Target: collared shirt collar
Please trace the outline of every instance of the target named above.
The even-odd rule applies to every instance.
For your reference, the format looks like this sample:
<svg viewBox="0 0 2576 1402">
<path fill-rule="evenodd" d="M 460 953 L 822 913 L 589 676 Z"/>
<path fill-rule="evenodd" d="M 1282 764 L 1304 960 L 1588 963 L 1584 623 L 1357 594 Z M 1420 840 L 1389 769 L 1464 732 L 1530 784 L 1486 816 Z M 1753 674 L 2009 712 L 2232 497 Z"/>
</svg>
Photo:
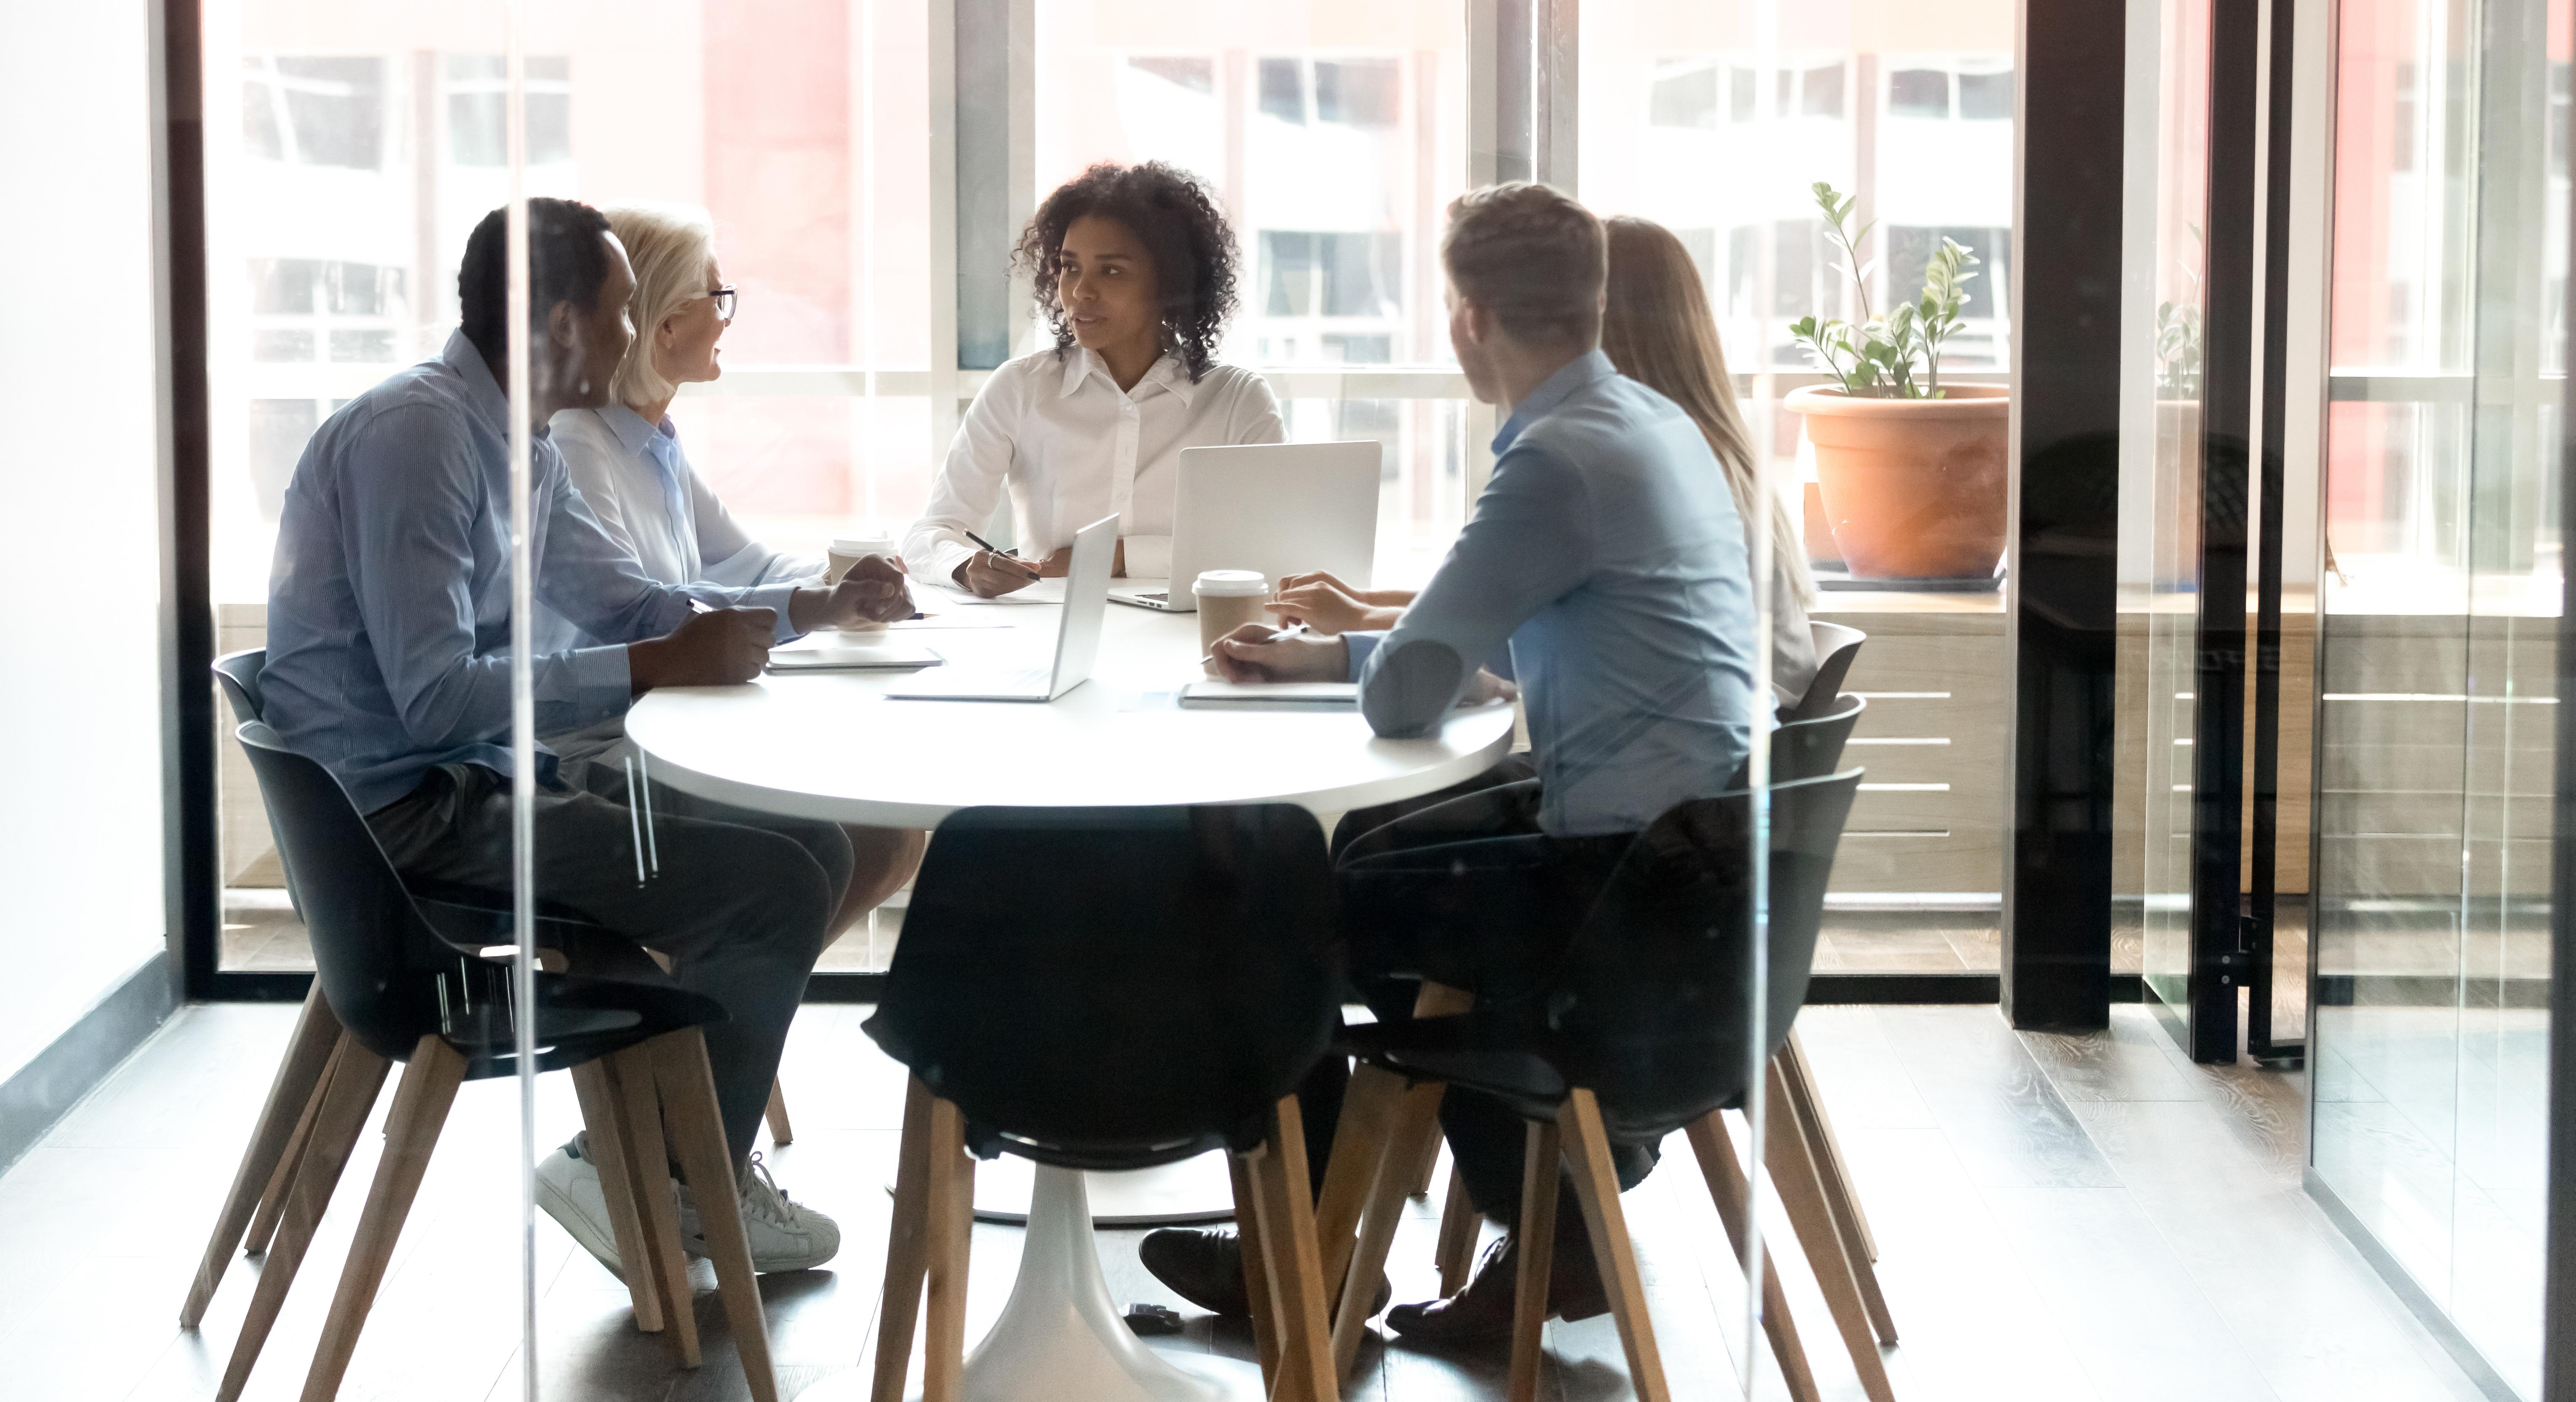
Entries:
<svg viewBox="0 0 2576 1402">
<path fill-rule="evenodd" d="M 1077 345 L 1064 352 L 1064 370 L 1058 397 L 1070 397 L 1089 376 L 1096 373 L 1115 390 L 1116 384 L 1104 361 L 1092 350 Z M 1149 368 L 1137 385 L 1156 384 L 1177 397 L 1185 407 L 1189 404 L 1197 387 L 1188 377 L 1175 355 L 1166 350 Z"/>
<path fill-rule="evenodd" d="M 481 353 L 461 330 L 452 332 L 438 358 L 456 373 L 465 384 L 469 403 L 474 413 L 486 421 L 488 426 L 506 440 L 510 431 L 509 404 L 506 395 L 492 374 Z M 533 439 L 541 442 L 550 439 L 549 424 L 540 421 L 534 428 Z"/>
<path fill-rule="evenodd" d="M 604 425 L 608 427 L 630 454 L 642 454 L 656 433 L 669 438 L 677 437 L 667 418 L 659 426 L 647 421 L 632 409 L 621 403 L 611 402 L 597 411 Z"/>
<path fill-rule="evenodd" d="M 1604 352 L 1596 348 L 1564 365 L 1518 404 L 1492 441 L 1492 451 L 1498 455 L 1505 451 L 1529 425 L 1544 416 L 1577 391 L 1600 380 L 1616 376 L 1617 371 Z"/>
</svg>

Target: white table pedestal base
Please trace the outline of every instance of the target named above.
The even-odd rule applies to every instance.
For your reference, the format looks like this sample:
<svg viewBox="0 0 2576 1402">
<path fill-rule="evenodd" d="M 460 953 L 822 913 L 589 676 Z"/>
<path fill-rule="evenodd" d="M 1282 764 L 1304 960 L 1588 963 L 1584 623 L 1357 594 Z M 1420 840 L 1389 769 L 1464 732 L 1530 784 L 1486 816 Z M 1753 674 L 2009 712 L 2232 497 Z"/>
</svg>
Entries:
<svg viewBox="0 0 2576 1402">
<path fill-rule="evenodd" d="M 1149 1347 L 1127 1327 L 1108 1290 L 1097 1255 L 1083 1173 L 1039 1165 L 1019 1273 L 1001 1316 L 966 1361 L 963 1392 L 965 1402 L 1018 1402 L 1038 1398 L 1077 1398 L 1092 1402 L 1255 1402 L 1263 1396 L 1258 1364 L 1203 1354 L 1165 1354 Z M 802 1402 L 863 1402 L 871 1382 L 865 1369 L 827 1379 L 799 1395 Z"/>
</svg>

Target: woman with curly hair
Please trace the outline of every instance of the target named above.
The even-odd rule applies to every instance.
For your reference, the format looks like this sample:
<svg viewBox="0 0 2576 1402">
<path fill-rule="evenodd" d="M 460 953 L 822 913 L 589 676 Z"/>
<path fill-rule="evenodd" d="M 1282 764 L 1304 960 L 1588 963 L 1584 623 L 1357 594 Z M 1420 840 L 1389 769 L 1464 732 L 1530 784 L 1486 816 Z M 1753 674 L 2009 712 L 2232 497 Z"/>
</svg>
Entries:
<svg viewBox="0 0 2576 1402">
<path fill-rule="evenodd" d="M 1212 358 L 1237 301 L 1235 238 L 1214 198 L 1195 177 L 1159 161 L 1136 165 L 1096 164 L 1046 198 L 1019 239 L 1014 265 L 1034 275 L 1036 307 L 1054 333 L 1054 345 L 994 370 L 966 414 L 922 516 L 906 535 L 902 555 L 913 574 L 993 598 L 1065 569 L 1074 532 L 1113 512 L 1120 518 L 1119 575 L 1167 575 L 1179 453 L 1189 447 L 1281 442 L 1285 431 L 1276 400 L 1260 375 Z M 969 536 L 991 520 L 1006 485 L 1016 507 L 1018 556 L 981 551 Z"/>
</svg>

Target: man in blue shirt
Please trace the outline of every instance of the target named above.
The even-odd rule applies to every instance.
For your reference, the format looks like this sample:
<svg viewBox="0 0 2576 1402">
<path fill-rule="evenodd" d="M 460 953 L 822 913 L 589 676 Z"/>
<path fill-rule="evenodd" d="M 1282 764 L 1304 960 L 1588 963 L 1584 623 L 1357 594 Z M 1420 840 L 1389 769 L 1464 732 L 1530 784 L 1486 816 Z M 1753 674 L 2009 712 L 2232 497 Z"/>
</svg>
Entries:
<svg viewBox="0 0 2576 1402">
<path fill-rule="evenodd" d="M 532 425 L 530 524 L 535 596 L 592 636 L 618 642 L 538 657 L 532 667 L 538 733 L 555 733 L 618 714 L 653 686 L 739 683 L 758 675 L 770 644 L 814 628 L 907 616 L 913 608 L 898 567 L 882 557 L 862 562 L 837 589 L 657 584 L 602 530 L 570 482 L 545 424 L 558 409 L 599 406 L 634 334 L 626 314 L 635 279 L 604 218 L 584 204 L 530 201 L 532 403 L 513 406 L 500 388 L 507 354 L 504 212 L 495 210 L 472 232 L 459 278 L 461 325 L 437 358 L 401 371 L 342 407 L 315 433 L 286 490 L 271 586 L 263 716 L 289 745 L 333 771 L 405 877 L 506 892 L 511 883 L 511 591 L 508 444 L 513 411 Z M 706 1034 L 729 1146 L 746 1170 L 788 1028 L 853 867 L 848 842 L 833 825 L 772 817 L 691 799 L 658 786 L 631 812 L 622 769 L 565 765 L 541 749 L 535 816 L 537 897 L 575 910 L 669 960 L 672 979 L 719 1002 L 731 1016 Z M 741 1206 L 760 1269 L 808 1268 L 838 1249 L 836 1224 L 780 1195 L 764 1173 L 745 1170 Z M 616 1267 L 596 1174 L 576 1138 L 540 1169 L 540 1200 L 588 1248 Z M 641 954 L 591 973 L 660 977 Z"/>
<path fill-rule="evenodd" d="M 1470 990 L 1488 1010 L 1524 1004 L 1539 991 L 1634 835 L 1676 804 L 1726 791 L 1749 749 L 1755 624 L 1742 531 L 1721 468 L 1691 417 L 1657 392 L 1619 375 L 1598 348 L 1607 259 L 1600 222 L 1572 199 L 1541 185 L 1514 183 L 1474 191 L 1455 202 L 1443 246 L 1456 357 L 1478 399 L 1507 407 L 1491 479 L 1447 559 L 1393 629 L 1308 638 L 1249 624 L 1214 647 L 1230 681 L 1358 680 L 1361 712 L 1379 735 L 1420 736 L 1462 700 L 1518 693 L 1526 707 L 1534 767 L 1512 766 L 1431 799 L 1346 817 L 1336 840 L 1352 976 L 1382 1020 L 1410 1016 L 1414 988 L 1399 972 Z M 1525 1128 L 1499 1101 L 1453 1088 L 1443 1099 L 1442 1123 L 1473 1205 L 1507 1223 L 1517 1222 Z M 1391 1310 L 1387 1323 L 1405 1336 L 1455 1344 L 1509 1335 L 1515 1256 L 1507 1233 L 1459 1297 Z M 1221 1311 L 1241 1298 L 1224 1273 L 1240 1254 L 1231 1236 L 1159 1231 L 1144 1242 L 1144 1262 L 1183 1294 Z M 1579 1319 L 1607 1309 L 1578 1209 L 1561 1203 L 1549 1312 Z M 1345 1067 L 1329 1060 L 1305 1089 L 1311 1162 L 1323 1163 Z M 1619 1147 L 1622 1187 L 1639 1181 L 1654 1163 L 1650 1145 Z"/>
</svg>

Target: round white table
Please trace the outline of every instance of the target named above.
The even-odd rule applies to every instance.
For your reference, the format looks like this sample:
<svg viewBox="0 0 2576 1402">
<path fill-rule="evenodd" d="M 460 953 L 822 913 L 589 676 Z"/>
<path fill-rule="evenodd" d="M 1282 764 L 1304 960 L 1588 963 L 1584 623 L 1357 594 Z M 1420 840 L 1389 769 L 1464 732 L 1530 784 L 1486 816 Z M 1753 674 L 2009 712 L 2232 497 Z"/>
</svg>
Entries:
<svg viewBox="0 0 2576 1402">
<path fill-rule="evenodd" d="M 625 733 L 656 779 L 693 794 L 760 810 L 859 825 L 931 828 L 953 810 L 978 805 L 1089 806 L 1294 802 L 1326 815 L 1426 794 L 1486 771 L 1510 750 L 1513 710 L 1502 703 L 1456 711 L 1432 738 L 1379 739 L 1352 708 L 1179 708 L 1176 693 L 1199 674 L 1197 619 L 1111 604 L 1091 680 L 1050 704 L 894 700 L 884 694 L 901 671 L 773 672 L 745 686 L 656 689 L 632 708 Z M 965 1395 L 972 1402 L 1073 1395 L 1095 1402 L 1204 1402 L 1261 1395 L 1257 1369 L 1208 1355 L 1164 1355 L 1145 1346 L 1124 1324 L 1099 1269 L 1084 1173 L 1036 1168 L 1021 1267 L 1004 1314 L 967 1362 Z M 953 662 L 1046 662 L 1062 608 L 1035 604 L 962 604 L 933 587 L 916 590 L 929 617 L 879 636 L 886 645 L 924 644 Z M 869 1379 L 856 1371 L 829 1379 L 801 1394 L 814 1402 L 864 1397 Z M 868 634 L 821 638 L 832 647 L 869 646 Z M 1223 1182 L 1221 1158 L 1195 1168 Z M 1107 1193 L 1125 1175 L 1095 1175 Z"/>
</svg>

